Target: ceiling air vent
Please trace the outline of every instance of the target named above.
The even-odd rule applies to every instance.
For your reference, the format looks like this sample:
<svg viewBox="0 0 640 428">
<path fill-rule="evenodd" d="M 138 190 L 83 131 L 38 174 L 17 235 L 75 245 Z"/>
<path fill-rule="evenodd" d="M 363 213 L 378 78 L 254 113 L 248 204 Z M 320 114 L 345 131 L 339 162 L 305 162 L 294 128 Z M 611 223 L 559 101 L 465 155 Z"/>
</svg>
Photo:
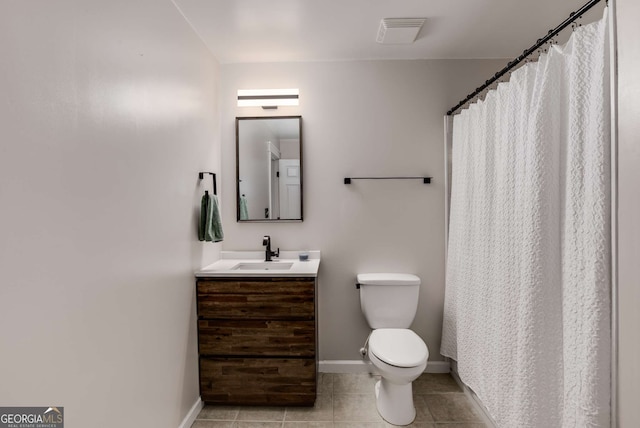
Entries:
<svg viewBox="0 0 640 428">
<path fill-rule="evenodd" d="M 414 42 L 426 19 L 420 18 L 386 18 L 381 20 L 376 41 L 383 44 L 409 44 Z"/>
</svg>

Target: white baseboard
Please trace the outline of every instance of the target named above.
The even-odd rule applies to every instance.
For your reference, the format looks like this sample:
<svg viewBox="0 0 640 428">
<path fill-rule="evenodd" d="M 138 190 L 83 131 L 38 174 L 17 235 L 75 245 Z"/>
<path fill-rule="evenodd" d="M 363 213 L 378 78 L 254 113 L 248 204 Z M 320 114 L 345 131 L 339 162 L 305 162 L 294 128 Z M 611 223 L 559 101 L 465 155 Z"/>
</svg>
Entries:
<svg viewBox="0 0 640 428">
<path fill-rule="evenodd" d="M 369 361 L 359 360 L 321 360 L 319 363 L 319 372 L 326 373 L 375 373 L 376 371 L 374 366 Z M 449 373 L 450 369 L 450 364 L 446 361 L 428 361 L 425 373 Z"/>
<path fill-rule="evenodd" d="M 425 370 L 426 373 L 449 373 L 450 371 L 450 366 L 449 362 L 445 361 L 428 361 L 427 366 Z"/>
<path fill-rule="evenodd" d="M 181 423 L 178 428 L 190 428 L 196 419 L 198 415 L 204 406 L 204 404 L 199 396 L 196 401 L 185 417 Z"/>
</svg>

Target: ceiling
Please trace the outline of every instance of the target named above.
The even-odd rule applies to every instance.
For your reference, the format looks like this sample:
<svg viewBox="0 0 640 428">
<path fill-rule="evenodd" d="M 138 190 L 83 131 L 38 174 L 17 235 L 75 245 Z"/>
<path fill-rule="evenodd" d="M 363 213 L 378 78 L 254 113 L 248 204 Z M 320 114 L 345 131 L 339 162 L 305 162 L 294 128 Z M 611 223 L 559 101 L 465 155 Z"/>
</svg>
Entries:
<svg viewBox="0 0 640 428">
<path fill-rule="evenodd" d="M 370 59 L 417 59 L 510 58 L 515 57 L 584 4 L 585 0 L 323 0 L 173 0 L 187 20 L 204 41 L 220 63 L 365 60 Z M 382 45 L 375 41 L 381 18 L 426 18 L 425 25 L 412 45 Z M 588 22 L 597 19 L 605 5 L 602 1 L 582 20 Z"/>
</svg>

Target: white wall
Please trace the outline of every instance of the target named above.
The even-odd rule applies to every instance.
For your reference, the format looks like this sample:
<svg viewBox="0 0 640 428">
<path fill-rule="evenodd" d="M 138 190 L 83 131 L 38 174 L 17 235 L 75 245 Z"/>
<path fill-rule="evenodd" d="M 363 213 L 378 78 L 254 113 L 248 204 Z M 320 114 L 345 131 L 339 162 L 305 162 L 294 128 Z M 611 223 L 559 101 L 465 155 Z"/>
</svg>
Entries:
<svg viewBox="0 0 640 428">
<path fill-rule="evenodd" d="M 638 189 L 640 182 L 640 83 L 638 77 L 640 70 L 640 29 L 636 21 L 640 13 L 640 3 L 636 0 L 617 0 L 619 89 L 618 94 L 619 124 L 618 171 L 619 182 L 618 195 L 618 206 L 619 294 L 618 298 L 619 316 L 619 374 L 618 379 L 619 409 L 619 427 L 624 428 L 638 427 L 640 419 L 640 408 L 638 404 L 640 397 L 640 311 L 640 268 L 638 261 L 640 254 L 640 194 Z"/>
<path fill-rule="evenodd" d="M 455 60 L 451 61 L 380 61 L 221 65 L 221 135 L 224 185 L 223 215 L 227 239 L 222 246 L 226 250 L 261 250 L 261 236 L 272 235 L 272 246 L 284 249 L 321 249 L 322 253 L 319 283 L 320 358 L 326 360 L 357 360 L 369 330 L 360 310 L 358 292 L 354 286 L 356 273 L 388 271 L 416 273 L 423 281 L 418 315 L 413 327 L 429 345 L 431 360 L 442 360 L 439 354 L 444 288 L 444 241 L 443 115 L 447 109 L 504 65 L 506 61 Z M 300 107 L 279 107 L 277 115 L 301 114 L 303 118 L 304 222 L 279 224 L 239 224 L 235 222 L 234 167 L 235 151 L 234 116 L 266 115 L 260 108 L 238 108 L 235 104 L 236 90 L 243 88 L 290 88 L 300 88 Z M 420 181 L 355 181 L 349 186 L 343 185 L 343 177 L 350 176 L 423 175 L 433 176 L 433 183 L 427 186 Z"/>
<path fill-rule="evenodd" d="M 280 141 L 281 159 L 300 159 L 300 139 L 281 139 Z"/>
<path fill-rule="evenodd" d="M 203 190 L 197 180 L 198 170 L 219 170 L 219 118 L 217 104 L 218 64 L 170 1 L 138 1 L 33 0 L 0 2 L 0 279 L 0 406 L 64 406 L 67 428 L 177 427 L 198 397 L 193 270 L 216 258 L 220 246 L 197 242 L 196 211 Z"/>
<path fill-rule="evenodd" d="M 241 121 L 242 133 L 242 143 L 240 144 L 241 156 L 243 160 L 243 166 L 240 177 L 240 192 L 247 197 L 248 219 L 263 219 L 265 210 L 269 205 L 268 189 L 270 184 L 268 169 L 268 149 L 267 142 L 270 142 L 279 149 L 279 141 L 268 125 L 262 122 L 254 121 Z M 235 188 L 232 188 L 231 198 L 235 197 Z M 235 158 L 228 160 L 235 166 Z M 235 199 L 230 199 L 230 203 L 235 206 Z M 235 221 L 236 217 L 227 221 Z M 235 181 L 235 174 L 233 180 Z"/>
</svg>

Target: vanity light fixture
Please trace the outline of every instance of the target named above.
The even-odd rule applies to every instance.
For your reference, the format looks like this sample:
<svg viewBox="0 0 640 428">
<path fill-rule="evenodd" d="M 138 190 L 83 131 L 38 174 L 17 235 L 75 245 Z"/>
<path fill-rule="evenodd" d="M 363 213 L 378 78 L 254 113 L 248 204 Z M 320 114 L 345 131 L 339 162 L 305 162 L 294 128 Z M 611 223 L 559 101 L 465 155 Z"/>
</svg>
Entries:
<svg viewBox="0 0 640 428">
<path fill-rule="evenodd" d="M 260 106 L 264 109 L 277 109 L 278 106 L 295 106 L 299 105 L 299 89 L 257 89 L 255 90 L 237 90 L 237 103 L 238 107 Z"/>
</svg>

